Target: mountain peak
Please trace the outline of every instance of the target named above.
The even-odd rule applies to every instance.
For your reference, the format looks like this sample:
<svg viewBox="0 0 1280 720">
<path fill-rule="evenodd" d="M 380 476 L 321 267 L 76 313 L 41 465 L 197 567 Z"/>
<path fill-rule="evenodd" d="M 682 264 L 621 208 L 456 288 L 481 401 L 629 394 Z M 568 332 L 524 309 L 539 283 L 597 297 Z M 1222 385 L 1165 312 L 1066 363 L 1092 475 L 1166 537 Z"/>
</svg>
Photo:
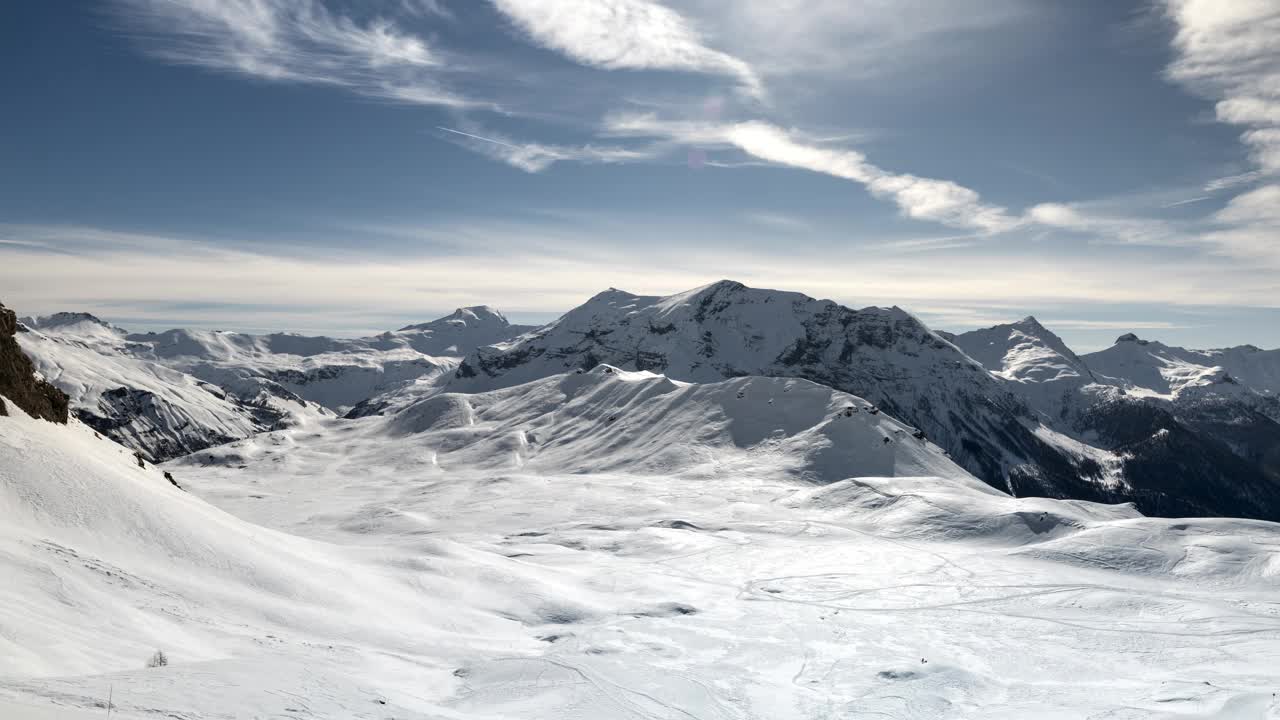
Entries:
<svg viewBox="0 0 1280 720">
<path fill-rule="evenodd" d="M 499 324 L 504 325 L 510 324 L 506 317 L 497 309 L 487 305 L 477 305 L 464 307 L 456 309 L 447 319 Z"/>
<path fill-rule="evenodd" d="M 1039 322 L 1034 316 L 1029 315 L 1021 320 L 956 335 L 951 341 L 958 347 L 988 370 L 1004 379 L 1017 381 L 1017 390 L 1024 395 L 1040 393 L 1039 387 L 1060 387 L 1062 382 L 1085 383 L 1092 375 L 1076 354 L 1054 333 Z M 1061 390 L 1048 391 L 1056 396 Z"/>
<path fill-rule="evenodd" d="M 477 305 L 457 308 L 450 314 L 425 323 L 420 323 L 402 327 L 399 331 L 431 330 L 444 325 L 475 327 L 506 327 L 511 324 L 506 317 L 497 309 L 487 305 Z"/>
<path fill-rule="evenodd" d="M 59 312 L 51 315 L 34 318 L 35 327 L 39 329 L 47 329 L 67 326 L 86 322 L 110 328 L 110 324 L 87 312 Z"/>
<path fill-rule="evenodd" d="M 1148 344 L 1149 341 L 1140 339 L 1135 333 L 1130 332 L 1122 335 L 1117 338 L 1115 342 L 1116 344 L 1132 342 L 1141 345 Z"/>
<path fill-rule="evenodd" d="M 728 279 L 722 279 L 698 289 L 696 292 L 706 291 L 711 292 L 717 292 L 725 290 L 735 291 L 744 289 L 748 286 L 740 282 Z"/>
</svg>

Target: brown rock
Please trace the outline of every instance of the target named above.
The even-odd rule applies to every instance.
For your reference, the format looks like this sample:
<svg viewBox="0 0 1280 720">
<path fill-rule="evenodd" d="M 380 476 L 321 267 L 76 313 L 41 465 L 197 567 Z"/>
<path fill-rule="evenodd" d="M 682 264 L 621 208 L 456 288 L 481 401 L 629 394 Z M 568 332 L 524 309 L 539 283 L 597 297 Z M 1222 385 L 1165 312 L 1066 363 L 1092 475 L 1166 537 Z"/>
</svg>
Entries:
<svg viewBox="0 0 1280 720">
<path fill-rule="evenodd" d="M 35 377 L 35 370 L 31 361 L 22 351 L 15 338 L 17 327 L 16 313 L 0 304 L 0 394 L 30 415 L 51 421 L 65 424 L 68 419 L 68 396 L 52 385 Z M 0 399 L 0 415 L 8 415 L 4 401 Z"/>
</svg>

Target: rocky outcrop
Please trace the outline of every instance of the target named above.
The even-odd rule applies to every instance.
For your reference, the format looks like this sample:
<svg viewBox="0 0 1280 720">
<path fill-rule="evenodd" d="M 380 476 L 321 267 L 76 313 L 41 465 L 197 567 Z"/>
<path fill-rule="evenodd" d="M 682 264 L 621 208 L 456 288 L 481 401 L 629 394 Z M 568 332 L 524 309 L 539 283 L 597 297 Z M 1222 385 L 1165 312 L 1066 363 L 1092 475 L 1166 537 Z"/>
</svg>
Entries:
<svg viewBox="0 0 1280 720">
<path fill-rule="evenodd" d="M 15 338 L 18 328 L 16 314 L 0 304 L 0 397 L 0 415 L 8 415 L 5 398 L 32 416 L 59 423 L 66 423 L 68 419 L 68 395 L 36 376 L 33 364 L 20 348 Z"/>
</svg>

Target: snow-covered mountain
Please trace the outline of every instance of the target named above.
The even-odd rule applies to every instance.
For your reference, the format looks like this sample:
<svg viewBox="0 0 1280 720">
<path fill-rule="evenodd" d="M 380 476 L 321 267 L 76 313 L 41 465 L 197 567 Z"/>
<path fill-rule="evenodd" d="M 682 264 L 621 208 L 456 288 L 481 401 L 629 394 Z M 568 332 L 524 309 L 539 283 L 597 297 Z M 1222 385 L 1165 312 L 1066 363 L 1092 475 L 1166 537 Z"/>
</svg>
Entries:
<svg viewBox="0 0 1280 720">
<path fill-rule="evenodd" d="M 799 379 L 748 376 L 700 385 L 597 365 L 489 392 L 432 396 L 385 415 L 278 429 L 154 467 L 76 421 L 60 426 L 15 413 L 0 424 L 0 718 L 175 717 L 455 718 L 814 718 L 849 712 L 879 717 L 1266 717 L 1280 673 L 1276 592 L 1280 587 L 1280 525 L 1246 520 L 1145 518 L 1127 505 L 1010 497 L 976 480 L 867 400 Z M 145 667 L 158 649 L 168 664 Z"/>
<path fill-rule="evenodd" d="M 365 399 L 400 388 L 425 376 L 433 376 L 453 370 L 458 358 L 477 347 L 509 339 L 533 328 L 509 323 L 501 313 L 486 306 L 461 308 L 446 317 L 367 338 L 344 339 L 287 334 L 253 335 L 221 331 L 172 330 L 162 333 L 133 334 L 126 337 L 134 346 L 134 353 L 225 387 L 252 379 L 266 379 L 305 399 L 342 413 Z"/>
<path fill-rule="evenodd" d="M 1164 514 L 1212 514 L 1280 518 L 1280 404 L 1268 387 L 1254 388 L 1234 379 L 1223 367 L 1206 363 L 1213 358 L 1255 358 L 1241 368 L 1251 377 L 1267 379 L 1266 351 L 1189 351 L 1123 334 L 1111 349 L 1078 357 L 1055 335 L 1031 317 L 1022 321 L 952 336 L 953 343 L 981 362 L 995 377 L 1013 381 L 1010 386 L 1057 431 L 1110 456 L 1116 479 L 1128 487 L 1147 511 Z M 1163 493 L 1158 497 L 1147 494 L 1156 488 Z"/>
<path fill-rule="evenodd" d="M 491 307 L 461 308 L 445 318 L 368 338 L 343 339 L 286 334 L 254 335 L 231 332 L 175 329 L 161 333 L 130 334 L 87 313 L 61 313 L 39 318 L 25 318 L 20 341 L 43 375 L 70 395 L 73 407 L 80 419 L 153 460 L 172 458 L 289 423 L 305 422 L 347 409 L 371 397 L 453 370 L 463 353 L 479 345 L 512 337 L 530 328 L 511 324 Z"/>
<path fill-rule="evenodd" d="M 933 333 L 910 314 L 898 308 L 851 309 L 795 293 L 753 289 L 734 282 L 725 281 L 668 297 L 643 297 L 610 288 L 549 325 L 508 342 L 478 349 L 464 360 L 449 383 L 450 390 L 473 391 L 504 387 L 603 362 L 634 370 L 652 370 L 680 380 L 704 382 L 752 374 L 804 378 L 869 398 L 890 414 L 912 423 L 956 456 L 977 466 L 989 464 L 998 472 L 1005 457 L 1016 457 L 1020 436 L 999 447 L 966 447 L 964 440 L 1006 424 L 1022 410 L 1010 395 L 1000 392 L 980 366 Z"/>
<path fill-rule="evenodd" d="M 628 369 L 657 371 L 685 381 L 703 381 L 751 374 L 804 378 L 870 399 L 886 412 L 911 424 L 948 451 L 957 462 L 994 486 L 1017 493 L 1116 501 L 1131 499 L 1112 472 L 1119 459 L 1049 429 L 1011 386 L 1015 381 L 987 373 L 982 365 L 905 311 L 895 307 L 855 310 L 797 293 L 753 289 L 734 282 L 724 281 L 669 297 L 642 297 L 611 288 L 549 325 L 508 342 L 478 349 L 462 361 L 448 387 L 462 392 L 502 387 L 605 361 Z"/>
<path fill-rule="evenodd" d="M 1249 345 L 1217 350 L 1192 350 L 1143 339 L 1129 333 L 1119 337 L 1110 348 L 1084 355 L 1085 362 L 1096 371 L 1116 379 L 1133 392 L 1160 396 L 1171 399 L 1186 391 L 1213 385 L 1237 384 L 1268 395 L 1280 393 L 1280 349 L 1265 351 Z"/>
<path fill-rule="evenodd" d="M 900 308 L 851 309 L 795 293 L 760 290 L 725 281 L 668 297 L 644 297 L 609 289 L 542 329 L 516 326 L 488 307 L 463 308 L 442 319 L 367 338 L 350 339 L 183 330 L 131 335 L 82 313 L 27 320 L 33 331 L 19 334 L 44 375 L 70 393 L 76 413 L 103 432 L 154 459 L 172 458 L 289 423 L 309 423 L 335 410 L 352 418 L 398 412 L 448 391 L 469 393 L 507 387 L 604 362 L 629 370 L 658 371 L 680 381 L 706 382 L 747 375 L 802 378 L 864 397 L 947 451 L 954 460 L 993 486 L 1017 494 L 1135 503 L 1150 514 L 1280 517 L 1280 400 L 1267 386 L 1270 352 L 1240 348 L 1224 351 L 1189 351 L 1125 337 L 1113 349 L 1081 358 L 1034 318 L 960 335 L 935 333 Z M 1264 384 L 1261 389 L 1247 385 L 1222 366 L 1198 364 L 1217 358 Z"/>
<path fill-rule="evenodd" d="M 50 382 L 68 394 L 74 414 L 89 426 L 157 462 L 291 423 L 305 422 L 331 413 L 276 386 L 265 384 L 235 392 L 141 357 L 123 331 L 88 315 L 61 314 L 49 320 L 41 319 L 18 336 L 23 350 L 34 359 L 37 370 Z"/>
<path fill-rule="evenodd" d="M 1087 385 L 1097 382 L 1088 366 L 1056 335 L 1046 328 L 1035 317 L 1029 316 L 1017 322 L 950 336 L 952 342 L 993 374 L 1017 384 L 1019 392 L 1033 399 L 1036 407 L 1055 404 L 1063 394 L 1074 392 Z"/>
<path fill-rule="evenodd" d="M 1143 403 L 1121 382 L 1097 371 L 1033 318 L 963 335 L 940 335 L 900 308 L 851 309 L 795 293 L 754 289 L 724 281 L 668 297 L 643 297 L 611 288 L 547 326 L 504 343 L 478 349 L 461 363 L 446 387 L 466 392 L 503 387 L 602 362 L 636 370 L 653 370 L 681 380 L 700 382 L 751 374 L 804 378 L 873 400 L 882 410 L 911 424 L 945 449 L 960 464 L 995 487 L 1021 494 L 1137 503 L 1147 512 L 1170 515 L 1225 515 L 1280 518 L 1280 493 L 1270 464 L 1259 465 L 1257 458 L 1272 455 L 1267 426 L 1251 422 L 1247 452 L 1237 452 L 1203 427 L 1181 421 L 1173 410 Z"/>
</svg>

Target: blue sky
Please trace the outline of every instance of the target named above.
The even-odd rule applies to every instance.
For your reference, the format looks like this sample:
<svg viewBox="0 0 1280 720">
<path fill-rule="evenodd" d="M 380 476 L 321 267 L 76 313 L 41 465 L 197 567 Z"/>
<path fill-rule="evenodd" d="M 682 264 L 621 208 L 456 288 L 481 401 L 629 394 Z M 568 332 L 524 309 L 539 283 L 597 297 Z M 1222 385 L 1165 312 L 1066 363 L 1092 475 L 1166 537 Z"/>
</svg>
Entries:
<svg viewBox="0 0 1280 720">
<path fill-rule="evenodd" d="M 1280 0 L 1176 0 L 1068 3 L 1043 0 L 109 0 L 102 2 L 9 3 L 0 31 L 0 298 L 23 314 L 86 309 L 130 327 L 196 326 L 350 334 L 399 326 L 469 304 L 492 304 L 519 321 L 547 320 L 608 286 L 662 295 L 727 277 L 758 286 L 797 290 L 853 305 L 900 304 L 938 328 L 961 330 L 1035 314 L 1080 351 L 1101 347 L 1126 330 L 1186 346 L 1280 343 Z"/>
</svg>

